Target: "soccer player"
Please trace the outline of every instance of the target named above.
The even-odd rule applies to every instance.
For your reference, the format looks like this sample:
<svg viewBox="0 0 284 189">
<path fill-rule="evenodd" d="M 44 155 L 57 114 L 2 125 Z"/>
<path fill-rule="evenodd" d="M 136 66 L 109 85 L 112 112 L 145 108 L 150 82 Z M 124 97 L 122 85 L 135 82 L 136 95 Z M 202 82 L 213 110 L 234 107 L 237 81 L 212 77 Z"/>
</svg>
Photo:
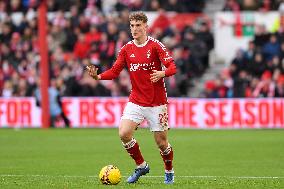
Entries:
<svg viewBox="0 0 284 189">
<path fill-rule="evenodd" d="M 157 40 L 147 35 L 147 25 L 148 17 L 142 12 L 136 12 L 129 15 L 131 33 L 134 40 L 130 41 L 122 47 L 114 64 L 110 69 L 98 75 L 97 72 L 98 68 L 92 65 L 87 66 L 88 74 L 96 80 L 111 80 L 116 78 L 126 65 L 130 75 L 132 90 L 127 104 L 124 110 L 119 127 L 119 135 L 125 149 L 134 160 L 137 166 L 133 174 L 127 180 L 128 183 L 134 183 L 143 175 L 149 173 L 150 168 L 144 159 L 139 147 L 138 143 L 133 137 L 134 132 L 143 120 L 147 120 L 151 131 L 153 132 L 155 141 L 159 149 L 164 162 L 165 172 L 165 178 L 164 183 L 171 184 L 174 182 L 174 172 L 172 163 L 173 159 L 173 150 L 168 141 L 167 133 L 169 128 L 168 123 L 167 102 L 167 98 L 164 80 L 163 78 L 171 76 L 176 73 L 176 67 L 173 59 L 163 44 Z"/>
</svg>

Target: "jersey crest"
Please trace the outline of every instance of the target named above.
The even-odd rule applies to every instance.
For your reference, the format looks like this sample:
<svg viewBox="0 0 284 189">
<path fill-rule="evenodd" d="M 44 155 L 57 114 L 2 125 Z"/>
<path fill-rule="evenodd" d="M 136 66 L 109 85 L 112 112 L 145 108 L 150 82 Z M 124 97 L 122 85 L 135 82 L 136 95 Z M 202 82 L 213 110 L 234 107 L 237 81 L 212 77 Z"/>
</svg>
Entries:
<svg viewBox="0 0 284 189">
<path fill-rule="evenodd" d="M 147 52 L 147 58 L 150 58 L 151 52 L 149 49 Z"/>
</svg>

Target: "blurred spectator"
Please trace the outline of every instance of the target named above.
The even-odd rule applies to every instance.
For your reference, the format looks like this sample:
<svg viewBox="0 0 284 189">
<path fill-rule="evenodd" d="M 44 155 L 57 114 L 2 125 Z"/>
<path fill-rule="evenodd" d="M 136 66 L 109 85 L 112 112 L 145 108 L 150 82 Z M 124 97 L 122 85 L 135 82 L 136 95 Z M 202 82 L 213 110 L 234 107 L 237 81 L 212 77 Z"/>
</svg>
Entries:
<svg viewBox="0 0 284 189">
<path fill-rule="evenodd" d="M 73 51 L 74 47 L 78 37 L 77 35 L 80 33 L 80 29 L 77 27 L 72 27 L 71 22 L 70 20 L 67 20 L 66 24 L 66 28 L 65 26 L 63 33 L 64 32 L 66 36 L 65 44 L 64 42 L 63 47 L 67 52 L 69 52 Z M 49 44 L 51 44 L 50 42 Z"/>
<path fill-rule="evenodd" d="M 216 98 L 226 98 L 228 97 L 228 93 L 229 89 L 224 83 L 224 81 L 219 74 L 216 80 L 215 78 L 215 88 Z"/>
<path fill-rule="evenodd" d="M 116 54 L 117 54 L 122 47 L 130 40 L 129 37 L 128 33 L 126 31 L 122 30 L 121 30 L 118 35 L 118 38 L 116 42 L 115 50 Z"/>
<path fill-rule="evenodd" d="M 89 44 L 95 43 L 98 43 L 100 41 L 101 37 L 101 33 L 98 29 L 96 25 L 92 25 L 91 24 L 90 29 L 86 34 L 85 39 Z"/>
<path fill-rule="evenodd" d="M 5 82 L 4 80 L 2 95 L 4 97 L 12 97 L 13 95 L 13 85 L 11 81 L 10 80 L 6 80 Z"/>
<path fill-rule="evenodd" d="M 24 7 L 22 5 L 21 0 L 11 0 L 9 4 L 8 3 L 7 11 L 10 12 L 22 12 L 24 11 Z"/>
<path fill-rule="evenodd" d="M 248 63 L 253 61 L 254 56 L 256 52 L 256 48 L 254 42 L 252 41 L 250 41 L 248 45 L 248 49 L 244 52 L 244 57 L 245 59 Z"/>
<path fill-rule="evenodd" d="M 64 12 L 60 10 L 61 11 L 57 11 L 54 18 L 53 19 L 52 24 L 53 26 L 57 26 L 61 28 L 64 28 L 66 25 L 66 20 L 64 14 Z"/>
<path fill-rule="evenodd" d="M 210 30 L 209 23 L 204 21 L 202 21 L 200 25 L 199 30 L 197 32 L 197 38 L 205 43 L 205 46 L 206 52 L 203 58 L 202 62 L 205 68 L 206 68 L 210 65 L 208 65 L 209 61 L 209 53 L 214 47 L 214 39 L 213 35 Z"/>
<path fill-rule="evenodd" d="M 276 35 L 271 35 L 269 40 L 268 42 L 264 44 L 263 48 L 263 52 L 264 56 L 268 61 L 272 59 L 274 55 L 275 56 L 279 56 L 280 54 L 280 45 L 277 39 Z"/>
<path fill-rule="evenodd" d="M 244 55 L 244 51 L 242 49 L 238 49 L 236 53 L 236 57 L 232 60 L 232 64 L 235 65 L 236 69 L 236 75 L 238 75 L 240 71 L 246 69 L 247 63 L 246 65 L 246 61 Z"/>
<path fill-rule="evenodd" d="M 275 88 L 275 92 L 274 93 L 275 97 L 284 97 L 284 75 L 281 75 L 277 80 Z"/>
<path fill-rule="evenodd" d="M 270 35 L 270 33 L 268 33 L 265 26 L 263 25 L 257 25 L 256 27 L 254 40 L 253 41 L 255 45 L 258 50 L 261 50 L 262 46 L 269 41 Z"/>
<path fill-rule="evenodd" d="M 178 1 L 181 5 L 182 3 L 185 8 L 184 11 L 187 12 L 202 12 L 203 9 L 205 5 L 205 0 L 181 0 L 183 1 Z"/>
<path fill-rule="evenodd" d="M 82 59 L 87 57 L 88 53 L 90 49 L 90 43 L 85 40 L 85 34 L 81 33 L 80 35 L 79 33 L 78 40 L 75 44 L 74 49 L 74 53 L 75 57 Z"/>
<path fill-rule="evenodd" d="M 137 0 L 133 1 L 130 1 L 129 5 L 128 3 L 128 8 L 132 11 L 137 11 L 141 10 L 144 4 L 143 0 Z"/>
<path fill-rule="evenodd" d="M 260 77 L 262 73 L 266 70 L 267 67 L 263 58 L 263 55 L 260 53 L 256 53 L 254 57 L 254 60 L 248 65 L 248 69 L 249 73 L 253 76 Z"/>
<path fill-rule="evenodd" d="M 272 82 L 272 77 L 271 73 L 272 72 L 266 71 L 262 74 L 261 79 L 261 80 L 257 85 L 255 89 L 252 94 L 254 98 L 255 97 L 272 97 L 274 96 L 275 88 L 274 82 Z"/>
<path fill-rule="evenodd" d="M 186 49 L 188 50 L 188 55 L 191 60 L 190 63 L 192 66 L 191 68 L 192 70 L 197 76 L 202 74 L 205 68 L 204 65 L 205 63 L 203 62 L 208 54 L 208 52 L 205 42 L 197 38 L 195 33 L 191 30 L 189 30 L 185 32 L 183 41 L 182 42 L 182 46 Z"/>
<path fill-rule="evenodd" d="M 225 5 L 224 3 L 223 11 L 238 11 L 240 10 L 240 6 L 236 0 L 226 0 Z"/>
<path fill-rule="evenodd" d="M 216 94 L 215 87 L 215 82 L 213 80 L 209 80 L 207 81 L 206 81 L 204 85 L 204 89 L 202 93 L 198 96 L 201 98 L 216 98 L 219 96 Z"/>
<path fill-rule="evenodd" d="M 157 0 L 151 0 L 146 2 L 148 3 L 144 6 L 146 6 L 144 10 L 151 11 L 158 11 L 161 7 L 161 5 L 159 1 Z"/>
<path fill-rule="evenodd" d="M 233 91 L 234 81 L 231 76 L 231 73 L 229 69 L 226 68 L 222 70 L 220 74 L 220 78 L 222 79 L 223 83 L 223 84 L 226 88 L 227 89 L 227 93 L 226 96 L 229 97 L 233 97 L 234 92 Z"/>
<path fill-rule="evenodd" d="M 120 72 L 118 83 L 120 91 L 120 95 L 118 96 L 129 96 L 131 89 L 130 77 L 126 69 L 122 70 L 121 74 Z"/>
<path fill-rule="evenodd" d="M 111 96 L 111 91 L 109 90 L 105 87 L 98 81 L 95 80 L 95 81 L 90 77 L 89 76 L 87 72 L 85 72 L 83 73 L 83 77 L 80 81 L 81 88 L 80 91 L 80 96 Z"/>
<path fill-rule="evenodd" d="M 260 7 L 259 1 L 251 0 L 241 0 L 240 3 L 241 10 L 248 11 L 258 10 Z"/>
<path fill-rule="evenodd" d="M 248 89 L 250 82 L 247 72 L 245 70 L 241 70 L 243 71 L 240 71 L 238 77 L 237 76 L 234 80 L 233 89 L 233 93 L 234 97 L 246 97 L 246 93 Z"/>
<path fill-rule="evenodd" d="M 163 4 L 163 8 L 167 11 L 183 12 L 184 12 L 184 7 L 186 6 L 183 6 L 180 2 L 179 4 L 178 0 L 169 0 L 164 3 Z"/>
<path fill-rule="evenodd" d="M 52 25 L 50 30 L 51 30 L 49 34 L 51 37 L 51 43 L 49 43 L 53 45 L 50 46 L 50 50 L 53 51 L 55 49 L 64 45 L 67 39 L 66 33 L 63 31 L 62 27 L 54 25 Z"/>
<path fill-rule="evenodd" d="M 226 0 L 223 9 L 225 11 L 236 11 L 240 10 L 245 11 L 265 11 L 278 10 L 282 2 L 282 0 Z"/>
<path fill-rule="evenodd" d="M 48 11 L 55 11 L 59 10 L 59 6 L 58 1 L 54 0 L 48 0 L 47 3 L 47 7 Z M 29 0 L 26 0 L 27 3 Z"/>
<path fill-rule="evenodd" d="M 281 44 L 280 56 L 280 60 L 283 60 L 284 58 L 284 39 Z M 284 71 L 283 69 L 282 71 Z"/>
<path fill-rule="evenodd" d="M 51 127 L 55 127 L 57 125 L 55 125 L 58 118 L 62 118 L 66 127 L 70 127 L 70 122 L 68 118 L 66 116 L 63 110 L 60 93 L 59 92 L 57 88 L 56 78 L 55 80 L 54 78 L 50 80 L 50 86 L 48 89 L 49 99 L 50 121 L 50 125 Z M 38 80 L 38 87 L 35 91 L 36 104 L 37 106 L 41 106 L 41 95 L 39 87 L 40 85 L 40 80 Z"/>
<path fill-rule="evenodd" d="M 180 68 L 178 66 L 177 69 L 177 73 L 172 77 L 167 78 L 165 82 L 166 82 L 167 92 L 168 96 L 177 97 L 186 97 L 188 92 L 189 82 L 188 77 L 184 74 L 182 72 Z"/>
<path fill-rule="evenodd" d="M 11 25 L 10 23 L 2 23 L 2 31 L 0 35 L 0 42 L 8 45 L 10 41 L 12 36 L 12 32 Z"/>
</svg>

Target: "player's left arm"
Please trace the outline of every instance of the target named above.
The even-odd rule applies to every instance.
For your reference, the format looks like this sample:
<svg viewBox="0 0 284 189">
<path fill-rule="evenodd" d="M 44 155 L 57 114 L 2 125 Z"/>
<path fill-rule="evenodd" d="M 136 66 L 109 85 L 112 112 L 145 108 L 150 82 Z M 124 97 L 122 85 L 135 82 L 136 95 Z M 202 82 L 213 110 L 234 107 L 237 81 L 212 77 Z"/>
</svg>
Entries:
<svg viewBox="0 0 284 189">
<path fill-rule="evenodd" d="M 157 42 L 156 48 L 158 56 L 161 62 L 166 68 L 166 69 L 161 71 L 155 70 L 153 70 L 153 73 L 149 76 L 151 76 L 150 78 L 152 82 L 156 82 L 162 78 L 164 77 L 168 77 L 174 75 L 176 72 L 176 66 L 173 59 L 164 45 L 160 42 L 158 44 Z"/>
</svg>

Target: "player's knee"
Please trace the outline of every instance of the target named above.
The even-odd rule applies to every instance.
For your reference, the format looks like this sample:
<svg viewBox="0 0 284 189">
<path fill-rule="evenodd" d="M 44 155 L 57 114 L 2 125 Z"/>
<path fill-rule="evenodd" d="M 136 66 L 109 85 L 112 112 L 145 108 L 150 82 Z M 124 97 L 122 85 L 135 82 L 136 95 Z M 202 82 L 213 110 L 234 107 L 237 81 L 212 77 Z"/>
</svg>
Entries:
<svg viewBox="0 0 284 189">
<path fill-rule="evenodd" d="M 132 135 L 130 133 L 123 130 L 119 130 L 119 135 L 120 139 L 124 142 L 127 142 L 131 140 L 132 139 Z"/>
<path fill-rule="evenodd" d="M 157 140 L 157 145 L 159 149 L 163 151 L 164 150 L 167 148 L 168 144 L 167 140 Z"/>
</svg>

